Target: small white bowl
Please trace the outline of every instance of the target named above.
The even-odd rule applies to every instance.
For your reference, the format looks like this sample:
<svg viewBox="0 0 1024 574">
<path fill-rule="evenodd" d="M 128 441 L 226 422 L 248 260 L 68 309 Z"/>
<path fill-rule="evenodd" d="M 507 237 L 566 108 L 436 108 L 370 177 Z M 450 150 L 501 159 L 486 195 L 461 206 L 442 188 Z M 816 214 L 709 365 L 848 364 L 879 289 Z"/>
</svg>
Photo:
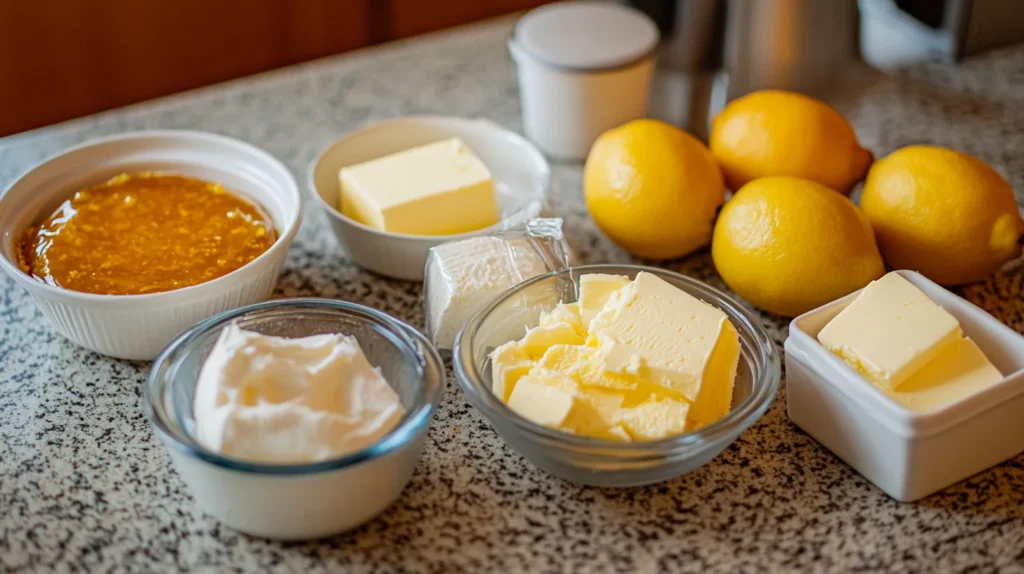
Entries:
<svg viewBox="0 0 1024 574">
<path fill-rule="evenodd" d="M 308 173 L 308 183 L 326 214 L 332 230 L 341 246 L 359 266 L 383 275 L 406 280 L 423 281 L 428 249 L 442 243 L 517 225 L 541 213 L 550 178 L 550 168 L 542 154 L 526 139 L 487 120 L 429 116 L 418 116 L 395 119 L 372 125 L 346 135 L 329 146 L 315 159 Z M 337 208 L 340 195 L 339 172 L 341 168 L 452 137 L 459 137 L 487 166 L 494 179 L 502 217 L 498 225 L 468 233 L 442 236 L 416 235 L 385 232 L 369 227 L 342 214 Z"/>
<path fill-rule="evenodd" d="M 24 174 L 0 196 L 0 267 L 18 284 L 26 289 L 58 332 L 78 345 L 105 355 L 124 359 L 150 360 L 178 334 L 203 319 L 223 311 L 270 298 L 288 248 L 301 223 L 301 197 L 295 178 L 279 160 L 252 145 L 224 136 L 194 131 L 145 131 L 119 135 L 88 142 L 49 159 Z M 267 211 L 280 235 L 277 241 L 263 254 L 238 270 L 208 282 L 172 291 L 140 295 L 102 295 L 78 292 L 50 286 L 25 274 L 17 265 L 17 244 L 26 227 L 45 218 L 77 190 L 102 182 L 118 174 L 148 171 L 170 172 L 216 182 L 255 201 Z"/>
<path fill-rule="evenodd" d="M 914 271 L 897 271 L 957 319 L 965 332 L 1006 377 L 1000 383 L 939 409 L 926 412 L 913 412 L 896 403 L 817 341 L 819 331 L 855 299 L 859 291 L 793 319 L 785 346 L 788 415 L 791 420 L 890 496 L 901 501 L 913 501 L 933 493 L 1010 458 L 1024 451 L 1024 435 L 1019 428 L 1024 416 L 1024 338 L 988 314 Z"/>
<path fill-rule="evenodd" d="M 281 299 L 237 309 L 203 321 L 176 339 L 154 362 L 143 392 L 144 404 L 155 433 L 167 448 L 173 465 L 194 496 L 199 508 L 230 527 L 255 536 L 291 540 L 318 538 L 333 535 L 358 526 L 385 510 L 398 498 L 411 477 L 424 446 L 425 438 L 446 386 L 444 363 L 423 335 L 411 327 L 383 313 L 357 304 L 325 299 Z M 399 396 L 406 412 L 396 426 L 377 442 L 361 450 L 323 461 L 297 464 L 254 463 L 227 457 L 202 447 L 195 439 L 194 393 L 200 371 L 224 326 L 234 322 L 246 329 L 269 335 L 297 338 L 328 333 L 342 333 L 355 337 L 370 363 L 378 368 Z"/>
</svg>

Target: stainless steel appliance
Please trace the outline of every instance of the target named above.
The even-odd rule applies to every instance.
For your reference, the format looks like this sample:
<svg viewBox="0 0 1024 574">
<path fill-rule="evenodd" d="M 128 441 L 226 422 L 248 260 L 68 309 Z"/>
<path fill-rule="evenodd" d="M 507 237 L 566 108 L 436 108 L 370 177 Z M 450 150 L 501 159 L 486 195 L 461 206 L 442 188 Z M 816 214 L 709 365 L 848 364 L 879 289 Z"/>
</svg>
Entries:
<svg viewBox="0 0 1024 574">
<path fill-rule="evenodd" d="M 634 6 L 650 15 L 659 26 L 663 40 L 659 62 L 664 75 L 655 91 L 654 113 L 681 125 L 700 136 L 706 137 L 708 118 L 727 101 L 758 89 L 787 89 L 820 96 L 863 60 L 874 67 L 889 68 L 927 59 L 955 60 L 988 49 L 1024 40 L 1024 0 L 628 0 Z"/>
</svg>

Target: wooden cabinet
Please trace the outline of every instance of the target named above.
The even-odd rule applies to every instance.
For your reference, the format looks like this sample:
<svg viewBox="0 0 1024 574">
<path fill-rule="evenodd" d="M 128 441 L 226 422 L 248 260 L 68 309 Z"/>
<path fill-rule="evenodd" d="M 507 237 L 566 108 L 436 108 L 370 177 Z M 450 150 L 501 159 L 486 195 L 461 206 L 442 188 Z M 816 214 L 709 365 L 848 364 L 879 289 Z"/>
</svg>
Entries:
<svg viewBox="0 0 1024 574">
<path fill-rule="evenodd" d="M 0 136 L 164 95 L 386 41 L 541 5 L 544 0 L 0 0 Z"/>
<path fill-rule="evenodd" d="M 402 38 L 498 15 L 535 7 L 550 1 L 549 0 L 392 0 L 388 4 L 389 8 L 388 19 L 392 38 Z"/>
</svg>

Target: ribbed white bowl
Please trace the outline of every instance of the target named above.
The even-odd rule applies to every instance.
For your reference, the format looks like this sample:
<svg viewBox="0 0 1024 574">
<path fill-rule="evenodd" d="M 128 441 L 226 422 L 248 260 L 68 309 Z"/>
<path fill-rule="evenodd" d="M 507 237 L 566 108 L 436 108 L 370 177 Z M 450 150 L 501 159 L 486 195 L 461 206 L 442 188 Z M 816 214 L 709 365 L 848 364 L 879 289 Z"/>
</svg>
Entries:
<svg viewBox="0 0 1024 574">
<path fill-rule="evenodd" d="M 249 144 L 223 136 L 192 131 L 151 131 L 124 134 L 82 144 L 48 160 L 24 174 L 0 196 L 0 268 L 27 290 L 59 334 L 86 348 L 116 358 L 150 360 L 178 334 L 201 320 L 225 310 L 269 299 L 291 242 L 301 223 L 301 197 L 296 181 L 288 169 L 271 155 Z M 249 264 L 223 277 L 184 289 L 145 295 L 97 295 L 56 288 L 31 278 L 18 268 L 16 254 L 18 240 L 27 226 L 48 217 L 73 191 L 101 182 L 123 172 L 136 173 L 146 171 L 171 172 L 216 182 L 261 204 L 273 221 L 281 237 L 271 248 Z"/>
</svg>

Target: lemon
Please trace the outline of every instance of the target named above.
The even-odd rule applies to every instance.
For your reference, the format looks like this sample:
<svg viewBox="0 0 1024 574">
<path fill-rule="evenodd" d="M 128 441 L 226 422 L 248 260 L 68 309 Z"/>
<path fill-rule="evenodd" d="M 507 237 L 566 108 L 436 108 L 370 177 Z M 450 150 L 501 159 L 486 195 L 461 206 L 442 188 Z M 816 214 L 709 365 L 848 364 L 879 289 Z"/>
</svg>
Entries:
<svg viewBox="0 0 1024 574">
<path fill-rule="evenodd" d="M 681 256 L 705 246 L 710 242 L 715 214 L 725 198 L 723 178 L 718 166 L 708 149 L 697 139 L 676 127 L 653 120 L 637 120 L 603 133 L 592 147 L 585 165 L 583 177 L 584 196 L 591 216 L 599 228 L 615 243 L 633 255 L 655 259 L 668 259 Z"/>
<path fill-rule="evenodd" d="M 844 193 L 849 193 L 850 189 L 865 176 L 873 157 L 871 152 L 861 147 L 851 126 L 843 116 L 821 101 L 798 94 L 780 91 L 758 91 L 729 103 L 713 121 L 710 137 L 710 149 L 720 164 L 727 184 L 734 190 L 759 177 L 782 175 L 809 179 Z"/>
<path fill-rule="evenodd" d="M 741 188 L 722 210 L 715 228 L 712 246 L 713 261 L 721 277 L 732 290 L 759 308 L 784 316 L 796 316 L 859 289 L 884 273 L 884 266 L 869 222 L 848 198 L 818 183 L 794 177 L 777 176 L 757 179 Z"/>
<path fill-rule="evenodd" d="M 983 161 L 964 153 L 933 146 L 910 146 L 898 150 L 876 163 L 869 172 L 861 200 L 862 209 L 875 228 L 882 254 L 891 267 L 917 270 L 943 285 L 957 285 L 981 280 L 1007 261 L 1020 256 L 1020 242 L 1024 226 L 1013 192 L 1008 182 Z"/>
</svg>

